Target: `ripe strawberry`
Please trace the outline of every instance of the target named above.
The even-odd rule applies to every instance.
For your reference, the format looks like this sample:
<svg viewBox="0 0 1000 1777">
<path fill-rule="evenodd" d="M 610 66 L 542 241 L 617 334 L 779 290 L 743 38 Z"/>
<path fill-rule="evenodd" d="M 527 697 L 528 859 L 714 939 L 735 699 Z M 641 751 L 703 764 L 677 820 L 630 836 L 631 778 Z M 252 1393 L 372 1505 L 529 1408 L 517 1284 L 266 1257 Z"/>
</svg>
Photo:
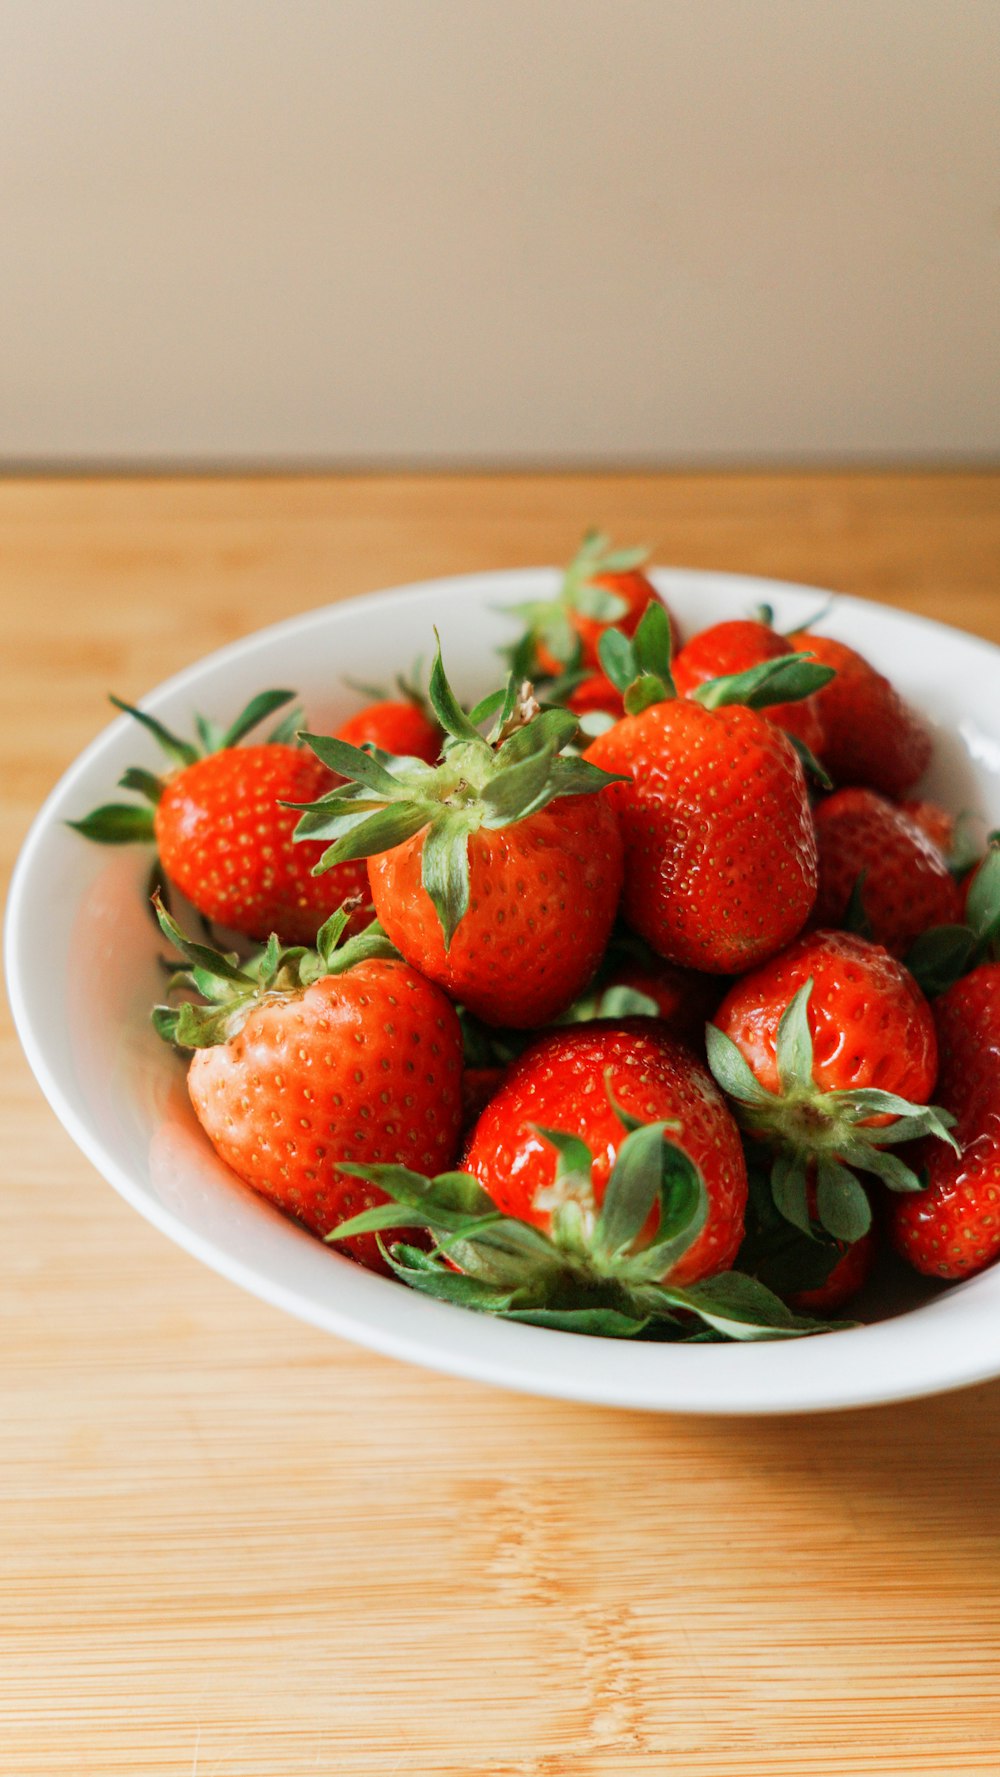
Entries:
<svg viewBox="0 0 1000 1777">
<path fill-rule="evenodd" d="M 614 550 L 609 536 L 592 529 L 585 534 L 579 550 L 565 572 L 560 590 L 554 599 L 533 601 L 510 609 L 526 623 L 525 636 L 513 652 L 514 669 L 521 676 L 547 675 L 558 678 L 569 669 L 597 669 L 599 638 L 613 625 L 626 635 L 632 635 L 650 602 L 663 604 L 653 584 L 640 569 L 650 553 L 644 549 Z"/>
<path fill-rule="evenodd" d="M 693 1282 L 729 1268 L 742 1237 L 747 1184 L 739 1133 L 719 1091 L 688 1051 L 647 1023 L 631 1019 L 622 1025 L 602 1023 L 551 1033 L 515 1060 L 469 1137 L 461 1166 L 475 1177 L 500 1210 L 553 1234 L 561 1205 L 573 1201 L 585 1225 L 599 1209 L 624 1133 L 614 1105 L 641 1123 L 666 1122 L 670 1140 L 686 1153 L 700 1172 L 708 1198 L 704 1228 L 680 1256 L 672 1254 L 658 1281 Z M 540 1133 L 542 1129 L 558 1130 L 567 1138 L 585 1142 L 593 1157 L 588 1189 L 564 1192 L 557 1177 L 557 1149 Z M 655 1241 L 657 1218 L 652 1202 L 643 1235 Z"/>
<path fill-rule="evenodd" d="M 638 1016 L 653 1017 L 662 1023 L 670 1035 L 703 1052 L 705 1025 L 719 1003 L 726 984 L 718 977 L 680 968 L 659 958 L 636 936 L 625 934 L 613 936 L 594 982 L 559 1021 L 564 1024 Z"/>
<path fill-rule="evenodd" d="M 839 641 L 800 632 L 789 637 L 793 647 L 834 668 L 836 676 L 819 694 L 819 712 L 826 732 L 820 759 L 837 785 L 865 785 L 892 797 L 901 797 L 919 780 L 931 761 L 932 735 L 922 716 L 905 702 L 889 681 L 854 650 Z"/>
<path fill-rule="evenodd" d="M 580 758 L 561 756 L 578 727 L 571 712 L 555 708 L 542 712 L 513 682 L 465 716 L 446 681 L 439 654 L 430 680 L 431 703 L 447 737 L 440 767 L 361 753 L 332 738 L 308 737 L 319 757 L 350 781 L 347 788 L 313 804 L 299 825 L 300 836 L 335 840 L 323 863 L 368 856 L 373 902 L 386 931 L 403 955 L 488 1024 L 530 1027 L 548 1023 L 569 1005 L 592 975 L 602 955 L 615 917 L 622 879 L 622 844 L 616 816 L 602 789 L 612 780 Z M 484 739 L 475 723 L 496 717 L 491 739 Z"/>
<path fill-rule="evenodd" d="M 718 623 L 690 638 L 673 661 L 672 672 L 678 695 L 688 697 L 699 686 L 715 679 L 741 673 L 768 660 L 792 654 L 792 643 L 765 622 L 746 619 Z M 824 744 L 824 731 L 816 695 L 791 703 L 770 705 L 765 712 L 768 719 L 802 742 L 811 753 L 818 756 Z"/>
<path fill-rule="evenodd" d="M 609 675 L 625 689 L 626 717 L 591 742 L 586 758 L 628 779 L 607 791 L 621 818 L 626 857 L 623 915 L 664 959 L 708 973 L 738 973 L 774 953 L 799 932 L 812 907 L 818 882 L 815 838 L 802 766 L 789 738 L 739 698 L 765 701 L 769 693 L 781 698 L 808 693 L 827 680 L 825 671 L 793 656 L 768 662 L 739 677 L 699 687 L 690 700 L 674 698 L 669 666 L 669 640 L 663 615 L 651 606 L 632 643 L 609 633 L 601 650 Z"/>
<path fill-rule="evenodd" d="M 708 1032 L 708 1060 L 716 1080 L 736 1103 L 742 1126 L 777 1153 L 771 1177 L 776 1205 L 787 1219 L 808 1234 L 815 1219 L 833 1238 L 853 1243 L 871 1225 L 871 1205 L 852 1168 L 873 1173 L 895 1190 L 917 1190 L 920 1181 L 888 1147 L 927 1132 L 948 1141 L 949 1117 L 926 1102 L 936 1081 L 937 1051 L 932 1013 L 908 971 L 882 948 L 850 933 L 819 932 L 808 935 L 734 986 L 721 1005 Z M 815 1213 L 809 1207 L 815 1174 Z"/>
<path fill-rule="evenodd" d="M 824 1281 L 812 1287 L 790 1291 L 784 1298 L 792 1308 L 801 1313 L 824 1315 L 838 1311 L 857 1295 L 867 1282 L 872 1272 L 877 1253 L 877 1241 L 874 1223 L 866 1233 L 851 1244 L 839 1243 L 840 1254 Z"/>
<path fill-rule="evenodd" d="M 985 963 L 957 982 L 934 1003 L 941 1062 L 937 1096 L 955 1119 L 956 1153 L 931 1140 L 922 1144 L 913 1162 L 926 1168 L 928 1187 L 917 1196 L 892 1200 L 890 1231 L 895 1246 L 920 1273 L 950 1280 L 971 1275 L 1000 1258 L 1000 963 Z"/>
<path fill-rule="evenodd" d="M 956 834 L 956 819 L 951 812 L 935 802 L 925 799 L 921 800 L 904 800 L 900 805 L 901 810 L 925 835 L 935 846 L 945 861 L 949 861 Z"/>
<path fill-rule="evenodd" d="M 235 959 L 190 943 L 160 906 L 162 929 L 192 965 L 192 981 L 209 1003 L 157 1008 L 153 1018 L 163 1038 L 193 1051 L 187 1082 L 194 1111 L 220 1157 L 252 1188 L 319 1236 L 326 1236 L 344 1217 L 386 1201 L 384 1194 L 340 1169 L 352 1161 L 390 1162 L 434 1169 L 452 1162 L 461 1125 L 461 1036 L 456 1012 L 442 993 L 394 955 L 384 936 L 374 928 L 337 948 L 348 920 L 343 912 L 332 916 L 319 933 L 317 952 L 282 951 L 274 938 L 256 963 L 237 968 Z M 376 1244 L 367 1234 L 347 1244 L 354 1256 L 375 1269 L 385 1269 Z"/>
<path fill-rule="evenodd" d="M 961 894 L 938 848 L 906 813 L 870 789 L 850 788 L 839 791 L 819 804 L 815 812 L 819 859 L 819 886 L 812 920 L 819 927 L 835 927 L 844 923 L 853 894 L 857 894 L 871 937 L 897 955 L 905 955 L 916 938 L 933 926 L 955 924 L 961 920 Z"/>
<path fill-rule="evenodd" d="M 344 722 L 336 731 L 336 737 L 357 748 L 368 745 L 392 755 L 417 757 L 432 765 L 439 757 L 443 737 L 440 729 L 430 718 L 422 704 L 411 698 L 394 700 L 386 699 L 373 702 Z"/>
<path fill-rule="evenodd" d="M 622 694 L 601 671 L 588 676 L 571 690 L 565 700 L 566 706 L 580 716 L 596 712 L 610 715 L 617 719 L 625 713 Z"/>
<path fill-rule="evenodd" d="M 163 873 L 207 920 L 262 941 L 274 930 L 285 944 L 312 943 L 319 926 L 346 898 L 357 897 L 361 908 L 352 924 L 362 926 L 370 915 L 370 895 L 364 866 L 350 862 L 322 880 L 311 873 L 324 849 L 320 844 L 300 848 L 292 843 L 297 815 L 283 803 L 312 801 L 332 789 L 338 780 L 311 754 L 288 741 L 298 714 L 286 719 L 265 744 L 239 745 L 247 732 L 294 695 L 289 692 L 267 692 L 254 699 L 226 732 L 198 718 L 197 727 L 205 752 L 175 736 L 145 712 L 111 699 L 152 733 L 175 767 L 162 779 L 139 767 L 127 771 L 120 784 L 143 795 L 147 804 L 106 804 L 72 826 L 89 838 L 105 843 L 155 841 Z"/>
<path fill-rule="evenodd" d="M 432 1254 L 398 1242 L 389 1248 L 388 1260 L 397 1278 L 436 1299 L 552 1329 L 631 1338 L 650 1329 L 658 1339 L 791 1337 L 827 1329 L 830 1324 L 797 1316 L 757 1278 L 723 1269 L 740 1241 L 747 1175 L 738 1132 L 712 1081 L 690 1054 L 646 1020 L 596 1024 L 548 1035 L 514 1062 L 469 1137 L 463 1169 L 430 1179 L 398 1166 L 352 1166 L 350 1170 L 384 1190 L 393 1202 L 352 1218 L 337 1230 L 341 1238 L 385 1229 L 404 1210 L 408 1225 L 429 1230 L 438 1246 Z M 542 1117 L 558 1118 L 562 1128 L 543 1123 Z"/>
</svg>

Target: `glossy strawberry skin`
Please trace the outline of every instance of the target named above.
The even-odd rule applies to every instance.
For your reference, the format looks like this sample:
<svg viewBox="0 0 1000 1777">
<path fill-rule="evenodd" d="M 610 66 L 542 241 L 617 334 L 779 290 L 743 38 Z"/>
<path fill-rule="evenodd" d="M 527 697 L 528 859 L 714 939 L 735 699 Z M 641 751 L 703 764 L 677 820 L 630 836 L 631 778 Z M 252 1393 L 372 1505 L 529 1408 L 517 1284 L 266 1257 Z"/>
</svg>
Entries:
<svg viewBox="0 0 1000 1777">
<path fill-rule="evenodd" d="M 902 797 L 918 781 L 930 763 L 933 745 L 930 730 L 919 713 L 906 703 L 893 686 L 858 653 L 841 642 L 803 632 L 790 638 L 795 651 L 813 653 L 820 663 L 834 667 L 837 676 L 815 696 L 826 734 L 820 759 L 837 785 L 865 785 L 892 797 Z"/>
<path fill-rule="evenodd" d="M 941 1061 L 936 1097 L 957 1119 L 953 1132 L 962 1150 L 958 1154 L 938 1141 L 926 1140 L 913 1160 L 927 1169 L 928 1189 L 922 1193 L 892 1198 L 889 1208 L 893 1244 L 918 1271 L 937 1278 L 958 1279 L 976 1273 L 1000 1258 L 1000 964 L 988 963 L 973 970 L 934 1002 Z"/>
<path fill-rule="evenodd" d="M 623 695 L 601 671 L 587 677 L 566 698 L 566 705 L 579 715 L 595 712 L 607 713 L 618 720 L 624 713 Z"/>
<path fill-rule="evenodd" d="M 904 800 L 900 805 L 901 810 L 930 840 L 945 860 L 949 857 L 955 837 L 956 819 L 951 812 L 935 802 L 924 799 L 916 800 Z"/>
<path fill-rule="evenodd" d="M 628 635 L 633 634 L 650 601 L 663 602 L 649 579 L 640 570 L 630 572 L 598 574 L 593 577 L 593 584 L 621 599 L 629 607 L 613 624 L 588 617 L 579 612 L 570 610 L 568 615 L 581 645 L 580 665 L 584 668 L 599 669 L 598 644 L 606 630 L 613 627 Z M 565 671 L 565 663 L 558 660 L 540 640 L 537 645 L 537 659 L 543 672 L 557 677 Z M 672 630 L 676 631 L 671 617 Z"/>
<path fill-rule="evenodd" d="M 539 1125 L 583 1138 L 594 1157 L 594 1193 L 598 1208 L 625 1132 L 609 1101 L 606 1080 L 621 1108 L 644 1122 L 677 1120 L 669 1138 L 690 1155 L 704 1179 L 709 1205 L 707 1224 L 670 1274 L 678 1285 L 714 1275 L 732 1265 L 741 1240 L 747 1193 L 746 1170 L 739 1133 L 720 1092 L 694 1057 L 648 1020 L 628 1020 L 619 1025 L 600 1022 L 552 1033 L 525 1052 L 511 1067 L 468 1138 L 462 1163 L 504 1211 L 550 1232 L 552 1207 L 544 1199 L 555 1177 L 555 1150 L 536 1132 Z M 648 1232 L 655 1230 L 655 1211 Z"/>
<path fill-rule="evenodd" d="M 611 933 L 621 891 L 623 861 L 620 828 L 606 789 L 594 794 L 559 798 L 535 814 L 497 831 L 482 827 L 469 838 L 470 904 L 446 952 L 438 916 L 421 880 L 423 834 L 369 859 L 369 877 L 376 913 L 391 941 L 405 957 L 487 1024 L 530 1029 L 547 1023 L 564 1011 L 592 977 Z"/>
<path fill-rule="evenodd" d="M 963 899 L 938 847 L 904 811 L 867 788 L 848 788 L 835 793 L 816 807 L 815 816 L 819 857 L 819 886 L 812 920 L 817 926 L 832 927 L 842 923 L 857 879 L 864 872 L 861 898 L 873 938 L 895 954 L 904 955 L 916 938 L 933 925 L 961 923 Z"/>
<path fill-rule="evenodd" d="M 370 704 L 343 723 L 336 731 L 336 737 L 356 747 L 371 745 L 392 755 L 419 758 L 432 765 L 439 759 L 442 741 L 441 731 L 416 703 L 410 700 L 384 700 Z"/>
<path fill-rule="evenodd" d="M 790 641 L 766 624 L 750 619 L 722 622 L 698 633 L 687 642 L 673 662 L 672 673 L 678 693 L 686 698 L 701 685 L 715 678 L 741 673 L 766 661 L 794 653 Z M 768 706 L 762 713 L 772 722 L 800 740 L 818 758 L 824 743 L 824 730 L 815 695 L 795 702 Z"/>
<path fill-rule="evenodd" d="M 909 972 L 882 947 L 843 931 L 822 931 L 808 934 L 731 988 L 712 1021 L 737 1045 L 758 1081 L 768 1092 L 780 1092 L 776 1047 L 780 1018 L 799 989 L 811 978 L 814 984 L 808 1007 L 808 1022 L 813 1041 L 813 1081 L 822 1092 L 875 1088 L 924 1105 L 933 1093 L 937 1070 L 937 1044 L 932 1011 Z"/>
<path fill-rule="evenodd" d="M 632 781 L 613 785 L 605 792 L 615 803 L 621 820 L 626 856 L 623 917 L 665 959 L 706 973 L 733 974 L 746 971 L 785 945 L 800 931 L 814 903 L 817 880 L 816 841 L 801 764 L 789 739 L 759 713 L 736 704 L 712 710 L 680 698 L 655 705 L 622 721 L 592 742 L 585 757 L 608 771 L 626 773 Z"/>
<path fill-rule="evenodd" d="M 269 1001 L 253 1012 L 241 1030 L 221 1046 L 195 1050 L 188 1074 L 189 1091 L 196 1114 L 221 1158 L 253 1189 L 321 1237 L 350 1215 L 386 1200 L 377 1187 L 337 1172 L 337 1162 L 396 1162 L 431 1175 L 453 1164 L 460 1131 L 462 1046 L 457 1014 L 442 993 L 405 964 L 371 959 L 310 986 L 296 996 Z M 362 1235 L 344 1245 L 369 1268 L 384 1269 L 374 1235 Z"/>
<path fill-rule="evenodd" d="M 350 896 L 361 896 L 363 907 L 353 923 L 366 924 L 370 900 L 364 864 L 351 862 L 316 878 L 310 873 L 325 849 L 323 842 L 292 843 L 298 813 L 280 803 L 310 801 L 326 793 L 338 781 L 313 754 L 292 746 L 270 743 L 221 750 L 179 770 L 168 782 L 155 811 L 154 824 L 160 859 L 167 876 L 207 919 L 262 941 L 275 931 L 285 944 L 311 943 L 324 920 Z"/>
</svg>

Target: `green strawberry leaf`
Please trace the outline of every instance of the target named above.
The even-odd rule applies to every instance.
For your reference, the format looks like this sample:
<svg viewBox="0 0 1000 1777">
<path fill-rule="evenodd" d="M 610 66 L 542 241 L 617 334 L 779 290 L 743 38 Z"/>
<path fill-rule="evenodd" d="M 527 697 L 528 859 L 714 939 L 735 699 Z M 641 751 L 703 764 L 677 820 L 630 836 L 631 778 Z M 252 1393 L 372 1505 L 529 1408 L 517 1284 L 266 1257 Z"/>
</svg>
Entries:
<svg viewBox="0 0 1000 1777">
<path fill-rule="evenodd" d="M 829 1157 L 821 1156 L 817 1163 L 816 1203 L 818 1220 L 823 1228 L 836 1239 L 852 1243 L 863 1237 L 871 1227 L 872 1219 L 871 1205 L 863 1187 L 848 1169 Z"/>
<path fill-rule="evenodd" d="M 152 841 L 155 837 L 153 813 L 148 806 L 133 804 L 103 804 L 78 821 L 67 821 L 67 825 L 87 838 L 101 844 L 127 844 Z"/>
<path fill-rule="evenodd" d="M 235 746 L 257 725 L 279 709 L 294 701 L 296 694 L 293 690 L 265 690 L 253 698 L 219 739 L 215 748 L 209 750 L 220 750 Z"/>
<path fill-rule="evenodd" d="M 716 1330 L 735 1340 L 794 1337 L 825 1331 L 841 1330 L 846 1323 L 825 1321 L 795 1314 L 759 1280 L 732 1270 L 684 1289 L 665 1285 L 658 1293 L 669 1307 L 687 1309 Z"/>
<path fill-rule="evenodd" d="M 151 733 L 167 756 L 181 767 L 193 764 L 199 759 L 198 749 L 175 735 L 155 718 L 146 712 L 121 700 L 112 694 L 109 701 L 118 709 L 131 716 Z"/>
<path fill-rule="evenodd" d="M 814 983 L 811 977 L 796 993 L 783 1012 L 779 1023 L 776 1044 L 776 1063 L 783 1094 L 788 1095 L 798 1088 L 813 1085 L 813 1045 L 808 1019 L 808 1006 Z"/>
<path fill-rule="evenodd" d="M 691 693 L 692 698 L 711 710 L 730 704 L 741 704 L 752 709 L 762 709 L 774 704 L 799 701 L 822 689 L 835 675 L 835 669 L 818 663 L 811 655 L 793 654 L 770 659 L 740 673 L 721 677 L 706 682 Z"/>
<path fill-rule="evenodd" d="M 769 1104 L 774 1096 L 760 1084 L 737 1045 L 713 1023 L 706 1025 L 706 1049 L 710 1070 L 716 1082 L 727 1095 L 744 1105 L 757 1106 Z"/>
<path fill-rule="evenodd" d="M 941 925 L 929 929 L 917 937 L 904 958 L 905 965 L 927 997 L 934 997 L 950 988 L 972 966 L 976 948 L 976 935 L 970 927 L 962 925 Z"/>
<path fill-rule="evenodd" d="M 364 785 L 383 800 L 392 801 L 407 795 L 407 789 L 382 764 L 374 751 L 358 748 L 334 737 L 303 732 L 300 738 L 328 768 L 342 777 Z"/>
<path fill-rule="evenodd" d="M 468 910 L 470 894 L 468 849 L 470 834 L 470 816 L 463 810 L 457 810 L 435 820 L 427 829 L 422 850 L 422 883 L 435 908 L 443 935 L 445 952 L 449 950 L 455 931 Z"/>
<path fill-rule="evenodd" d="M 775 1158 L 771 1170 L 771 1187 L 774 1203 L 780 1214 L 803 1233 L 811 1236 L 813 1232 L 808 1205 L 808 1175 L 806 1165 L 798 1154 L 781 1151 Z"/>
<path fill-rule="evenodd" d="M 497 1311 L 505 1319 L 567 1332 L 607 1338 L 634 1338 L 643 1332 L 650 1323 L 650 1316 L 636 1317 L 611 1308 L 539 1308 L 510 1308 Z"/>
</svg>

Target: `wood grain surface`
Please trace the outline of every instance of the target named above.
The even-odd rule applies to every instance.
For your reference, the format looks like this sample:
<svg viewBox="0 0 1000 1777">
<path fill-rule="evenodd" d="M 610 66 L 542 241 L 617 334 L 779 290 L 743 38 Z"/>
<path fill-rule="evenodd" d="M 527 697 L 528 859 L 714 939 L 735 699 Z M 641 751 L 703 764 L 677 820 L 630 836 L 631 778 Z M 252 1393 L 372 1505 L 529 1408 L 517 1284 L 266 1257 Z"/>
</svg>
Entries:
<svg viewBox="0 0 1000 1777">
<path fill-rule="evenodd" d="M 376 1358 L 285 1318 L 204 1269 L 140 1220 L 87 1165 L 41 1100 L 6 1019 L 0 1037 L 3 1146 L 0 1318 L 0 1770 L 11 1777 L 303 1777 L 315 1773 L 475 1777 L 890 1777 L 1000 1771 L 1000 1384 L 887 1411 L 755 1422 L 648 1417 L 509 1396 Z M 10 481 L 0 486 L 4 682 L 1 845 L 5 873 L 43 793 L 107 719 L 106 691 L 133 698 L 210 648 L 307 607 L 423 575 L 564 559 L 586 521 L 656 544 L 658 560 L 762 572 L 870 595 L 1000 640 L 1000 476 L 699 476 Z"/>
</svg>

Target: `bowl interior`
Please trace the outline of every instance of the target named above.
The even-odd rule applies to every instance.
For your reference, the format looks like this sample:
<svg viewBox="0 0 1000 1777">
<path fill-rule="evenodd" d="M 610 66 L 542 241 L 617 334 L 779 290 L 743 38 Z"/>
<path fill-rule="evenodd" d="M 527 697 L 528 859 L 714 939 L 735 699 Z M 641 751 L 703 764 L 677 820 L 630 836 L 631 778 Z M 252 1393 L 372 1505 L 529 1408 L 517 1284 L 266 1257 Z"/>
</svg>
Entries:
<svg viewBox="0 0 1000 1777">
<path fill-rule="evenodd" d="M 1000 1373 L 1000 1268 L 942 1292 L 900 1281 L 871 1306 L 876 1323 L 830 1336 L 783 1344 L 674 1347 L 593 1339 L 494 1321 L 426 1300 L 331 1253 L 247 1191 L 212 1153 L 189 1108 L 181 1065 L 154 1036 L 147 1011 L 162 990 L 161 942 L 143 900 L 148 855 L 90 846 L 63 824 L 107 797 L 128 763 L 156 764 L 154 743 L 125 717 L 115 720 L 60 781 L 31 830 L 12 883 L 7 922 L 7 975 L 13 1010 L 30 1062 L 56 1113 L 97 1168 L 148 1220 L 224 1275 L 306 1321 L 404 1358 L 533 1392 L 641 1408 L 748 1413 L 826 1409 L 917 1395 Z M 272 684 L 294 685 L 320 732 L 359 705 L 343 678 L 382 683 L 430 652 L 436 624 L 451 680 L 462 697 L 479 697 L 498 680 L 495 649 L 516 631 L 502 607 L 552 593 L 556 573 L 543 568 L 442 580 L 333 606 L 247 638 L 197 663 L 149 695 L 144 704 L 170 725 L 188 732 L 195 709 L 228 721 L 257 690 Z M 854 643 L 937 724 L 937 745 L 926 793 L 1000 825 L 1000 719 L 995 712 L 1000 650 L 941 626 L 844 597 L 823 617 L 822 631 Z M 826 595 L 812 589 L 729 575 L 670 569 L 654 576 L 686 632 L 768 601 L 782 629 L 816 613 Z"/>
</svg>

